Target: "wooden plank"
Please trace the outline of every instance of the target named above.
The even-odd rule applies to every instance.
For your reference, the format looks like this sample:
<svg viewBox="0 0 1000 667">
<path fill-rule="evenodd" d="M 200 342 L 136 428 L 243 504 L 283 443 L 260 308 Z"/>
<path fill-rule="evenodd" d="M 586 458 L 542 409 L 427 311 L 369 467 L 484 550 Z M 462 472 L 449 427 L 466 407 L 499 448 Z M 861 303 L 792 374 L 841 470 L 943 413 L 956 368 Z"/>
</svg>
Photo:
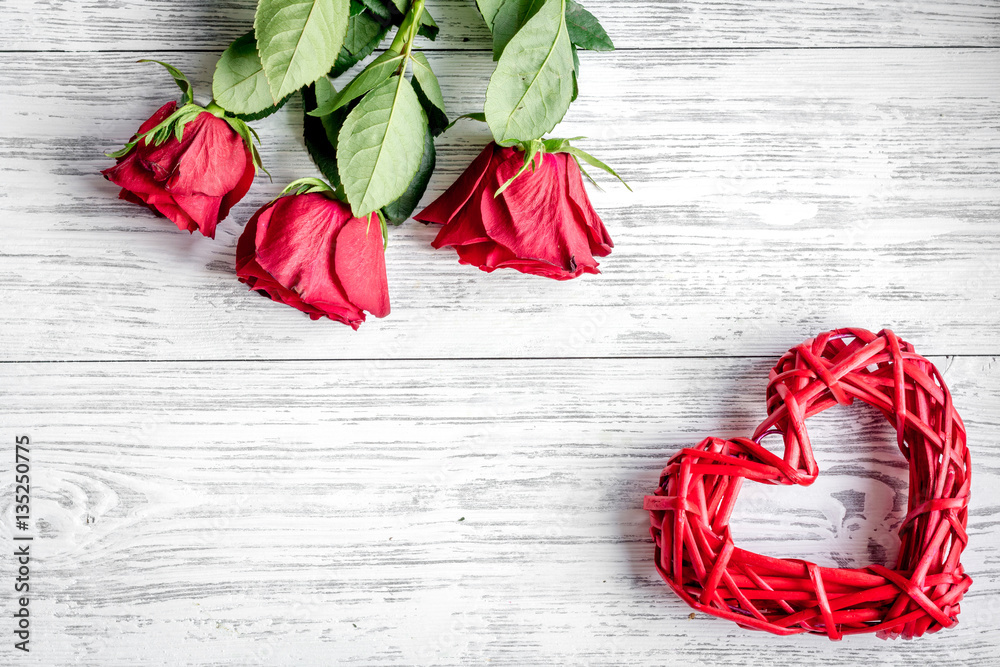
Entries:
<svg viewBox="0 0 1000 667">
<path fill-rule="evenodd" d="M 114 359 L 516 357 L 775 354 L 819 331 L 842 326 L 892 327 L 928 354 L 993 354 L 1000 331 L 1000 239 L 996 227 L 1000 209 L 1000 51 L 974 50 L 874 50 L 584 54 L 582 92 L 556 135 L 589 135 L 581 145 L 620 169 L 635 189 L 634 195 L 606 178 L 590 192 L 617 245 L 598 275 L 563 284 L 507 271 L 486 275 L 429 246 L 435 230 L 412 222 L 392 231 L 387 257 L 393 313 L 383 320 L 369 320 L 358 333 L 328 321 L 316 322 L 249 292 L 233 276 L 235 244 L 244 221 L 291 179 L 316 173 L 300 143 L 301 108 L 298 102 L 258 125 L 274 184 L 262 177 L 212 241 L 187 235 L 141 209 L 115 199 L 116 188 L 97 176 L 111 162 L 101 154 L 120 146 L 142 119 L 176 91 L 155 65 L 134 65 L 128 55 L 99 54 L 68 60 L 59 54 L 0 55 L 0 77 L 7 93 L 0 115 L 0 212 L 7 221 L 2 248 L 7 287 L 0 296 L 5 314 L 3 359 Z M 484 54 L 432 54 L 452 114 L 479 110 L 491 60 Z M 489 139 L 484 125 L 465 120 L 439 141 L 439 165 L 425 201 L 440 194 Z M 151 54 L 176 62 L 206 91 L 212 54 Z"/>
<path fill-rule="evenodd" d="M 619 48 L 697 48 L 887 46 L 1000 46 L 1000 5 L 994 0 L 918 0 L 902 3 L 895 0 L 857 1 L 833 4 L 826 0 L 766 0 L 723 2 L 716 0 L 626 0 L 614 3 L 592 1 L 584 4 L 600 19 Z M 135 50 L 139 51 L 224 49 L 227 44 L 252 27 L 254 1 L 145 0 L 141 2 L 108 3 L 101 0 L 82 0 L 70 3 L 13 2 L 4 6 L 5 50 Z M 428 7 L 442 28 L 438 40 L 430 48 L 484 49 L 489 46 L 489 37 L 472 0 L 434 0 Z"/>
<path fill-rule="evenodd" d="M 1000 590 L 996 545 L 1000 531 L 999 376 L 996 358 L 937 359 L 968 427 L 975 472 L 965 566 L 976 582 L 964 601 L 960 625 L 929 639 L 887 645 L 872 637 L 849 638 L 838 645 L 816 637 L 779 639 L 700 615 L 693 619 L 653 570 L 647 516 L 640 507 L 670 454 L 706 435 L 747 435 L 764 414 L 763 394 L 769 360 L 644 360 L 408 361 L 3 364 L 0 368 L 5 401 L 0 423 L 3 442 L 30 435 L 35 522 L 32 653 L 18 664 L 136 665 L 163 662 L 194 664 L 569 664 L 764 664 L 936 664 L 993 665 L 1000 636 L 995 601 Z M 809 421 L 822 475 L 812 488 L 745 488 L 734 522 L 735 536 L 748 549 L 849 567 L 890 559 L 905 497 L 906 469 L 890 428 L 873 409 L 836 408 Z M 11 455 L 0 457 L 0 489 L 11 498 Z M 0 579 L 11 581 L 12 560 L 0 558 Z"/>
</svg>

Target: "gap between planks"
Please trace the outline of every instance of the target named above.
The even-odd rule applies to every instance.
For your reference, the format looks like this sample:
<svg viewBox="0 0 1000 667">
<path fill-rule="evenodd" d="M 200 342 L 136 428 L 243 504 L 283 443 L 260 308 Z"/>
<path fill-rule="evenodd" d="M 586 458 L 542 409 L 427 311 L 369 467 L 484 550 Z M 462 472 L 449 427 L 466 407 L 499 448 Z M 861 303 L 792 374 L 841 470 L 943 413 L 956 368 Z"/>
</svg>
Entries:
<svg viewBox="0 0 1000 667">
<path fill-rule="evenodd" d="M 773 355 L 655 355 L 595 356 L 537 356 L 454 357 L 347 357 L 311 358 L 307 357 L 287 358 L 242 358 L 170 359 L 42 359 L 0 360 L 0 365 L 61 364 L 214 364 L 301 363 L 326 363 L 397 362 L 402 363 L 425 362 L 483 362 L 516 361 L 638 361 L 651 360 L 684 361 L 719 360 L 757 360 L 778 359 L 783 352 Z M 953 353 L 921 355 L 927 358 L 936 358 L 950 361 L 957 358 L 966 359 L 991 359 L 997 357 L 1000 353 L 976 354 Z"/>
<path fill-rule="evenodd" d="M 616 47 L 613 52 L 715 52 L 800 51 L 881 51 L 973 49 L 984 50 L 999 50 L 1000 46 L 967 44 L 950 44 L 946 45 L 922 45 L 918 46 L 904 45 L 873 46 L 863 45 L 828 46 L 765 46 L 759 45 L 726 47 L 720 46 L 706 46 L 700 47 L 686 46 Z M 0 54 L 52 54 L 59 53 L 92 54 L 108 53 L 113 54 L 145 54 L 151 52 L 173 54 L 223 53 L 225 49 L 218 48 L 206 49 L 155 49 L 0 49 Z M 425 46 L 418 49 L 423 52 L 446 53 L 490 53 L 491 49 L 485 48 L 429 47 Z M 378 48 L 373 54 L 384 51 L 384 48 Z"/>
</svg>

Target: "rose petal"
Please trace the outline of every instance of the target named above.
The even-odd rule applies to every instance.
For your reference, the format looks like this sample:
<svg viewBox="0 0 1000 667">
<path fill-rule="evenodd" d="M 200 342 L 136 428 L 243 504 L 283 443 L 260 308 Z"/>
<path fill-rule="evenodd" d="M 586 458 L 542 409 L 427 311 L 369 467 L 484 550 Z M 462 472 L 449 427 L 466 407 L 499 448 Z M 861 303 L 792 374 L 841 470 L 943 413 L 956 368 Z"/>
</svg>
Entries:
<svg viewBox="0 0 1000 667">
<path fill-rule="evenodd" d="M 252 261 L 256 264 L 256 239 L 258 223 L 261 219 L 269 220 L 273 210 L 273 201 L 257 210 L 246 224 L 240 237 L 237 244 L 236 255 L 236 269 L 239 275 L 243 268 Z"/>
<path fill-rule="evenodd" d="M 245 162 L 244 170 L 240 179 L 234 188 L 223 197 L 219 207 L 218 216 L 219 221 L 225 219 L 228 215 L 232 207 L 242 199 L 248 192 L 256 176 L 256 167 L 253 161 L 251 151 L 244 144 Z"/>
<path fill-rule="evenodd" d="M 448 222 L 441 228 L 438 234 L 432 242 L 432 247 L 437 248 L 489 241 L 489 237 L 483 225 L 477 202 L 473 201 L 464 207 Z"/>
<path fill-rule="evenodd" d="M 466 204 L 477 190 L 483 177 L 487 172 L 496 147 L 496 143 L 490 142 L 463 173 L 443 194 L 412 218 L 421 222 L 443 224 L 450 221 Z"/>
<path fill-rule="evenodd" d="M 336 237 L 334 255 L 334 265 L 337 276 L 351 303 L 379 318 L 387 316 L 390 311 L 383 242 L 380 225 L 376 220 L 352 218 L 345 224 Z"/>
<path fill-rule="evenodd" d="M 324 304 L 324 309 L 336 309 L 353 314 L 347 319 L 364 321 L 360 310 L 350 302 L 340 284 L 334 269 L 334 241 L 343 226 L 351 217 L 348 207 L 317 193 L 284 197 L 274 203 L 272 213 L 268 219 L 259 218 L 256 236 L 256 258 L 261 267 L 266 271 L 284 288 L 295 293 L 304 302 L 315 305 Z"/>
<path fill-rule="evenodd" d="M 119 193 L 119 198 L 123 200 L 149 208 L 143 200 L 126 189 L 122 188 Z M 162 216 L 159 212 L 152 208 L 150 208 L 155 214 Z"/>
<path fill-rule="evenodd" d="M 480 243 L 474 243 L 455 247 L 458 254 L 460 263 L 474 265 L 487 272 L 491 272 L 502 266 L 504 262 L 516 259 L 514 255 L 507 249 L 491 241 Z"/>
<path fill-rule="evenodd" d="M 508 248 L 519 258 L 546 262 L 569 272 L 575 272 L 577 263 L 593 264 L 589 240 L 575 209 L 564 194 L 566 154 L 545 154 L 534 172 L 529 169 L 514 180 L 499 198 L 496 206 L 483 204 L 483 223 L 491 239 Z M 502 182 L 511 177 L 520 167 L 511 159 L 497 170 L 497 181 Z"/>
<path fill-rule="evenodd" d="M 188 194 L 174 193 L 173 199 L 177 207 L 192 220 L 203 235 L 209 238 L 214 238 L 216 226 L 220 218 L 219 214 L 220 198 L 197 193 Z"/>
<path fill-rule="evenodd" d="M 237 244 L 236 263 L 236 270 L 238 278 L 252 289 L 277 302 L 291 306 L 307 314 L 314 320 L 324 316 L 341 321 L 357 329 L 359 324 L 364 321 L 364 315 L 353 308 L 343 308 L 339 304 L 321 301 L 319 305 L 307 303 L 296 293 L 284 287 L 257 262 L 256 255 L 256 243 L 258 224 L 261 220 L 265 226 L 269 223 L 273 207 L 271 203 L 256 212 L 245 227 Z"/>
<path fill-rule="evenodd" d="M 227 122 L 208 112 L 203 112 L 185 126 L 176 166 L 167 185 L 168 190 L 190 194 L 201 194 L 221 197 L 234 190 L 246 171 L 246 147 L 242 139 Z M 169 141 L 163 144 L 161 149 L 168 154 L 177 143 Z"/>
<path fill-rule="evenodd" d="M 577 217 L 585 222 L 590 240 L 591 253 L 598 256 L 606 256 L 610 254 L 614 244 L 602 221 L 592 206 L 582 180 L 582 175 L 576 160 L 567 155 L 566 164 L 566 177 L 568 197 L 575 208 Z"/>
<path fill-rule="evenodd" d="M 114 167 L 108 169 L 103 172 L 107 179 L 131 193 L 132 197 L 120 197 L 129 201 L 137 199 L 150 208 L 174 222 L 179 229 L 187 231 L 198 229 L 198 224 L 177 205 L 171 195 L 167 192 L 153 179 L 148 171 L 142 169 L 136 156 L 132 153 Z"/>
</svg>

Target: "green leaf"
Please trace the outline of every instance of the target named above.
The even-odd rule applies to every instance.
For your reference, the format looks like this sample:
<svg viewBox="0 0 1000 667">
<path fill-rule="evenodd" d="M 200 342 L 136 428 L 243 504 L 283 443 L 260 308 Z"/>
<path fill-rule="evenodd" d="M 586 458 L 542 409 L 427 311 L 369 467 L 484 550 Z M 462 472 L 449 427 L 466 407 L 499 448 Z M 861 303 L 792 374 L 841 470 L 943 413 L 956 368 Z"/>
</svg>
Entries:
<svg viewBox="0 0 1000 667">
<path fill-rule="evenodd" d="M 465 119 L 474 120 L 479 122 L 486 123 L 486 119 L 485 114 L 481 113 L 471 113 L 459 116 L 446 126 L 443 131 L 445 132 L 455 125 L 459 121 Z"/>
<path fill-rule="evenodd" d="M 427 114 L 431 133 L 436 137 L 449 125 L 443 97 L 438 80 L 425 57 L 421 52 L 413 51 L 412 56 L 412 67 L 414 87 L 422 106 Z"/>
<path fill-rule="evenodd" d="M 571 43 L 568 36 L 564 14 L 565 0 L 544 0 L 542 7 L 516 34 L 505 49 L 489 82 L 484 109 L 489 126 L 497 142 L 506 145 L 538 138 L 552 130 L 563 117 L 572 99 L 573 87 L 573 61 Z"/>
<path fill-rule="evenodd" d="M 232 42 L 217 62 L 212 85 L 212 89 L 215 102 L 231 113 L 243 115 L 255 114 L 275 106 L 257 50 L 254 33 L 251 31 Z"/>
<path fill-rule="evenodd" d="M 355 51 L 349 51 L 346 47 L 342 48 L 337 60 L 329 74 L 332 78 L 337 78 L 370 55 L 379 46 L 391 27 L 387 25 L 380 27 L 379 31 L 365 44 Z M 348 34 L 348 39 L 352 35 L 349 23 Z"/>
<path fill-rule="evenodd" d="M 383 207 L 380 211 L 389 224 L 396 225 L 401 224 L 410 217 L 422 198 L 436 164 L 436 153 L 433 138 L 430 132 L 426 132 L 424 140 L 424 146 L 420 164 L 416 173 L 403 195 L 393 202 Z"/>
<path fill-rule="evenodd" d="M 575 45 L 581 48 L 597 51 L 613 51 L 615 47 L 609 36 L 599 22 L 596 17 L 574 0 L 566 0 L 566 8 L 565 13 L 568 31 L 570 39 Z"/>
<path fill-rule="evenodd" d="M 580 69 L 580 62 L 576 45 L 572 44 L 573 68 L 573 93 L 571 99 L 571 103 L 577 99 L 579 92 L 578 82 Z"/>
<path fill-rule="evenodd" d="M 329 115 L 319 118 L 310 115 L 307 113 L 337 94 L 326 77 L 321 77 L 312 85 L 304 87 L 302 91 L 305 115 L 303 121 L 303 137 L 305 146 L 312 159 L 323 175 L 334 187 L 340 187 L 340 181 L 337 169 L 336 149 L 339 132 L 348 111 L 345 107 Z"/>
<path fill-rule="evenodd" d="M 421 13 L 420 24 L 418 27 L 418 34 L 434 42 L 439 31 L 439 28 L 436 22 L 425 8 Z"/>
<path fill-rule="evenodd" d="M 383 29 L 384 25 L 365 12 L 350 16 L 344 42 L 343 48 L 355 55 L 366 47 Z"/>
<path fill-rule="evenodd" d="M 326 74 L 333 66 L 342 47 L 349 16 L 349 0 L 259 0 L 254 25 L 260 58 L 269 84 L 273 102 L 278 102 L 292 92 Z"/>
<path fill-rule="evenodd" d="M 491 30 L 493 37 L 493 59 L 498 61 L 508 43 L 525 24 L 543 6 L 544 0 L 504 0 L 499 6 L 493 20 Z"/>
<path fill-rule="evenodd" d="M 502 41 L 506 43 L 528 18 L 529 11 L 533 14 L 541 4 L 535 0 L 477 0 L 477 6 L 491 34 L 498 28 L 497 24 L 499 19 L 499 29 L 505 36 Z M 497 50 L 494 60 L 498 58 L 503 46 Z M 534 6 L 534 10 L 530 9 Z"/>
<path fill-rule="evenodd" d="M 141 63 L 151 62 L 159 64 L 165 68 L 170 74 L 182 92 L 182 106 L 193 102 L 193 88 L 186 76 L 175 67 L 167 63 L 155 60 L 147 59 L 137 61 Z"/>
<path fill-rule="evenodd" d="M 445 104 L 438 80 L 424 54 L 418 51 L 411 52 L 412 60 L 412 69 L 414 77 L 420 85 L 429 101 L 443 112 L 446 112 Z"/>
<path fill-rule="evenodd" d="M 362 0 L 364 6 L 373 14 L 388 21 L 391 15 L 388 7 L 380 0 Z"/>
<path fill-rule="evenodd" d="M 477 6 L 489 30 L 492 32 L 494 19 L 501 5 L 503 4 L 504 0 L 476 0 Z"/>
<path fill-rule="evenodd" d="M 325 104 L 336 97 L 337 92 L 330 81 L 327 77 L 322 77 L 306 89 L 311 90 L 314 94 L 314 105 L 309 110 L 317 106 Z M 309 107 L 308 102 L 304 105 Z"/>
<path fill-rule="evenodd" d="M 295 92 L 291 93 L 276 104 L 274 104 L 258 112 L 250 114 L 242 114 L 229 112 L 228 115 L 249 122 L 259 120 L 267 117 L 275 113 L 283 107 L 294 94 Z"/>
<path fill-rule="evenodd" d="M 384 82 L 367 94 L 347 116 L 338 140 L 338 171 L 354 215 L 360 218 L 402 196 L 419 168 L 427 125 L 427 118 L 411 85 L 405 77 L 397 75 Z"/>
<path fill-rule="evenodd" d="M 391 0 L 400 13 L 405 15 L 407 11 L 409 2 L 406 0 Z"/>
<path fill-rule="evenodd" d="M 479 112 L 472 113 L 466 114 L 459 116 L 456 120 L 466 119 L 473 120 L 484 123 L 487 123 L 485 113 Z"/>
<path fill-rule="evenodd" d="M 433 137 L 439 136 L 450 126 L 449 119 L 443 111 L 428 99 L 417 80 L 413 78 L 412 83 L 420 104 L 428 118 L 428 127 Z"/>
<path fill-rule="evenodd" d="M 315 116 L 321 116 L 326 115 L 347 104 L 353 100 L 366 94 L 385 81 L 397 71 L 403 61 L 403 56 L 394 50 L 387 50 L 375 59 L 334 98 L 309 114 Z"/>
</svg>

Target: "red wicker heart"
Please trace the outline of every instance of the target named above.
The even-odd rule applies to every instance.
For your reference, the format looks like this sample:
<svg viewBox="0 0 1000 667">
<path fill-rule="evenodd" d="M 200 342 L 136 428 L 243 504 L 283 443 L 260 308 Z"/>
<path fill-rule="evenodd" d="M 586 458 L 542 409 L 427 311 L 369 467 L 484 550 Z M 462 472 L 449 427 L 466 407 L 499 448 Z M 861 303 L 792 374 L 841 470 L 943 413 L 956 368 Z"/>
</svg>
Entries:
<svg viewBox="0 0 1000 667">
<path fill-rule="evenodd" d="M 672 589 L 695 609 L 753 628 L 784 635 L 808 632 L 839 640 L 843 635 L 874 632 L 883 638 L 912 638 L 956 624 L 960 600 L 972 582 L 959 561 L 965 547 L 971 465 L 964 426 L 938 369 L 887 329 L 875 334 L 858 328 L 827 332 L 788 351 L 770 372 L 767 393 L 767 416 L 750 439 L 708 439 L 673 456 L 663 471 L 655 495 L 646 497 L 644 507 L 650 511 L 657 569 Z M 728 522 L 744 479 L 769 484 L 810 485 L 819 475 L 804 420 L 837 404 L 850 404 L 856 398 L 879 409 L 897 430 L 899 448 L 909 462 L 908 512 L 899 529 L 900 551 L 894 570 L 877 564 L 855 569 L 824 568 L 807 561 L 769 557 L 734 547 Z M 785 454 L 781 459 L 757 443 L 768 432 L 784 435 Z"/>
</svg>

